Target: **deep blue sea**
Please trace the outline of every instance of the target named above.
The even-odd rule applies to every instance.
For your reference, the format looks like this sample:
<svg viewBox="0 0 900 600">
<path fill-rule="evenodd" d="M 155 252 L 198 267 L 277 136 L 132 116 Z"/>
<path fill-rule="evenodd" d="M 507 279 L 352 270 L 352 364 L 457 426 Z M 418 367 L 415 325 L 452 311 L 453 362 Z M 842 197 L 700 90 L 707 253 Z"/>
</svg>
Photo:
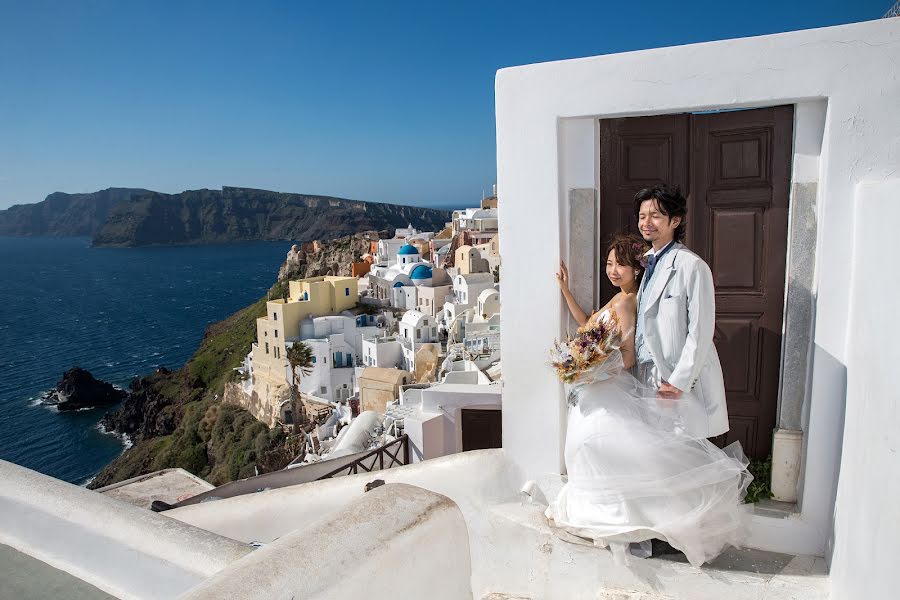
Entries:
<svg viewBox="0 0 900 600">
<path fill-rule="evenodd" d="M 115 249 L 91 248 L 89 238 L 0 238 L 0 458 L 73 483 L 83 484 L 123 451 L 123 440 L 100 431 L 98 423 L 108 408 L 62 414 L 37 402 L 42 393 L 54 387 L 66 370 L 77 365 L 90 371 L 95 377 L 126 388 L 133 377 L 150 373 L 160 365 L 173 370 L 183 365 L 197 347 L 208 324 L 224 318 L 261 297 L 272 284 L 291 242 L 204 246 Z"/>
</svg>

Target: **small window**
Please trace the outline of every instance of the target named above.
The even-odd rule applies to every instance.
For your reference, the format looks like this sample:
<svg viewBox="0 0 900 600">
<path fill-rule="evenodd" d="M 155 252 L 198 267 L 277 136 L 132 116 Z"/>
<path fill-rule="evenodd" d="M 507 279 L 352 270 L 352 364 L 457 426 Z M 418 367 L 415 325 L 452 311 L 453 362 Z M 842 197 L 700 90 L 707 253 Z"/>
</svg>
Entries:
<svg viewBox="0 0 900 600">
<path fill-rule="evenodd" d="M 325 386 L 321 386 L 320 389 L 320 393 L 324 395 L 325 394 L 327 394 L 327 387 Z"/>
<path fill-rule="evenodd" d="M 274 331 L 274 337 L 277 338 L 278 338 L 278 331 L 276 328 Z"/>
<path fill-rule="evenodd" d="M 311 360 L 311 361 L 314 365 L 317 361 L 317 357 L 315 356 L 313 356 Z"/>
<path fill-rule="evenodd" d="M 349 296 L 350 294 L 350 290 L 349 288 L 345 288 L 345 296 Z"/>
<path fill-rule="evenodd" d="M 269 354 L 269 345 L 267 341 L 265 344 L 265 350 L 266 354 Z"/>
<path fill-rule="evenodd" d="M 273 320 L 276 321 L 277 321 L 277 313 L 273 313 Z"/>
</svg>

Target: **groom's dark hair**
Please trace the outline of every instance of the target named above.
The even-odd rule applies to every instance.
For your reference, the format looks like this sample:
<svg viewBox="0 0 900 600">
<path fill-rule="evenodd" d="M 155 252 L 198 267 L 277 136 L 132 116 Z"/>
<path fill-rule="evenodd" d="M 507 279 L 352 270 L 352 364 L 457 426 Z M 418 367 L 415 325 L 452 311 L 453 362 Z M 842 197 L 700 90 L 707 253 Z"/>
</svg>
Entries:
<svg viewBox="0 0 900 600">
<path fill-rule="evenodd" d="M 679 242 L 683 241 L 686 230 L 687 200 L 682 194 L 678 186 L 671 187 L 662 184 L 640 190 L 634 197 L 634 206 L 635 218 L 639 215 L 641 204 L 648 200 L 654 200 L 662 213 L 671 219 L 675 217 L 680 217 L 680 222 L 674 233 L 674 239 Z"/>
</svg>

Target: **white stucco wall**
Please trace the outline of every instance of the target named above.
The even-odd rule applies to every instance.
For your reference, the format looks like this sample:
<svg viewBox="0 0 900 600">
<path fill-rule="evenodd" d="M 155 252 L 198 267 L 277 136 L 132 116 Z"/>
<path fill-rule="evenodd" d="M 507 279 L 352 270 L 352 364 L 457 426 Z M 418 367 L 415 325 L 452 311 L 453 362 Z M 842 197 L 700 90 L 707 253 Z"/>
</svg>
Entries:
<svg viewBox="0 0 900 600">
<path fill-rule="evenodd" d="M 896 316 L 896 306 L 900 293 L 900 277 L 895 266 L 896 244 L 891 235 L 883 235 L 884 216 L 896 214 L 900 192 L 900 178 L 886 183 L 861 185 L 855 198 L 855 219 L 847 359 L 847 410 L 844 428 L 839 486 L 834 521 L 834 548 L 832 560 L 832 598 L 896 598 L 896 544 L 900 536 L 900 457 L 900 397 L 896 375 L 900 329 Z"/>
<path fill-rule="evenodd" d="M 402 349 L 399 341 L 394 340 L 378 342 L 376 339 L 366 339 L 362 341 L 363 355 L 363 365 L 386 368 L 396 368 L 401 362 L 403 358 Z"/>
<path fill-rule="evenodd" d="M 852 258 L 847 246 L 854 233 L 854 186 L 862 180 L 883 180 L 900 169 L 900 85 L 896 76 L 900 52 L 900 20 L 890 19 L 829 28 L 509 68 L 498 72 L 496 83 L 498 185 L 500 206 L 510 203 L 501 223 L 501 254 L 504 258 L 504 322 L 529 324 L 525 327 L 503 327 L 504 356 L 505 403 L 518 409 L 504 412 L 504 445 L 528 476 L 546 482 L 563 468 L 562 444 L 564 416 L 561 387 L 546 364 L 546 350 L 560 334 L 564 305 L 552 276 L 567 247 L 564 210 L 569 189 L 597 181 L 583 153 L 591 146 L 589 121 L 604 118 L 815 102 L 826 107 L 820 157 L 805 161 L 799 170 L 818 181 L 814 344 L 801 504 L 803 532 L 783 536 L 786 549 L 822 554 L 830 536 L 834 485 L 838 468 L 848 355 L 853 351 L 848 341 L 847 311 L 850 305 Z M 543 245 L 556 251 L 532 252 L 536 233 L 541 232 Z M 897 362 L 897 350 L 884 350 Z M 541 313 L 561 318 L 536 319 Z M 545 433 L 536 440 L 533 431 Z"/>
</svg>

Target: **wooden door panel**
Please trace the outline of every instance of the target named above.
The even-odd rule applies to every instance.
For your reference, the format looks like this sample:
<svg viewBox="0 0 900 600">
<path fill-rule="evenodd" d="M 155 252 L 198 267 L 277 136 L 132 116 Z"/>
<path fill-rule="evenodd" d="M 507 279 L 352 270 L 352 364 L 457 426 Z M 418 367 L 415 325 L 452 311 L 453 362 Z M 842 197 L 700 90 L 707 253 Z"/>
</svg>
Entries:
<svg viewBox="0 0 900 600">
<path fill-rule="evenodd" d="M 712 173 L 712 186 L 719 188 L 731 186 L 745 188 L 754 185 L 768 185 L 770 176 L 769 159 L 770 134 L 768 129 L 762 128 L 715 133 L 711 136 L 711 156 L 716 157 L 715 168 Z M 710 115 L 715 118 L 723 115 Z"/>
<path fill-rule="evenodd" d="M 726 389 L 729 393 L 729 400 L 746 399 L 755 395 L 757 391 L 754 373 L 757 367 L 758 331 L 758 320 L 749 315 L 722 315 L 720 312 L 717 316 L 716 330 L 722 336 L 718 339 L 714 340 L 720 357 Z"/>
<path fill-rule="evenodd" d="M 708 263 L 712 271 L 717 294 L 762 294 L 762 281 L 759 275 L 759 265 L 762 252 L 762 211 L 755 208 L 744 209 L 740 208 L 724 209 L 717 207 L 709 209 L 709 222 L 707 226 L 712 233 Z M 741 253 L 735 253 L 734 248 L 746 249 Z"/>
<path fill-rule="evenodd" d="M 672 144 L 672 137 L 668 135 L 654 135 L 650 136 L 638 133 L 632 134 L 626 134 L 620 135 L 618 148 L 621 163 L 624 167 L 620 173 L 624 175 L 618 182 L 620 186 L 630 186 L 637 185 L 642 187 L 649 182 L 662 181 L 670 172 L 671 159 L 673 151 Z"/>
</svg>

